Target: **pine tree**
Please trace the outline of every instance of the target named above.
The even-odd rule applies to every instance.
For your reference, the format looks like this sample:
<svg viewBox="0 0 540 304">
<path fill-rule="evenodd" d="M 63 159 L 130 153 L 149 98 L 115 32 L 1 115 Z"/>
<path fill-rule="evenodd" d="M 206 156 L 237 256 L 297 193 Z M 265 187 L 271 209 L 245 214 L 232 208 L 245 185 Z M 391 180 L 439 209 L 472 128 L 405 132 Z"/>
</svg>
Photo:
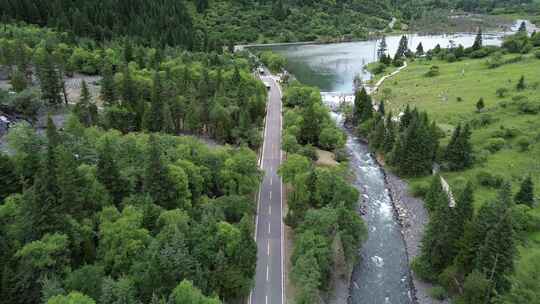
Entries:
<svg viewBox="0 0 540 304">
<path fill-rule="evenodd" d="M 477 34 L 475 38 L 475 40 L 472 47 L 473 50 L 477 50 L 481 49 L 483 45 L 482 31 L 483 30 L 479 27 Z"/>
<path fill-rule="evenodd" d="M 56 126 L 50 114 L 47 118 L 46 132 L 46 136 L 48 143 L 48 145 L 54 149 L 57 145 L 61 143 L 61 140 L 60 135 L 57 130 Z"/>
<path fill-rule="evenodd" d="M 387 46 L 386 37 L 383 35 L 380 42 L 379 41 L 377 52 L 377 57 L 381 63 L 383 60 L 385 56 L 386 58 Z"/>
<path fill-rule="evenodd" d="M 484 109 L 485 105 L 484 103 L 484 99 L 481 97 L 478 101 L 476 105 L 476 108 L 478 112 L 480 112 Z"/>
<path fill-rule="evenodd" d="M 407 129 L 412 119 L 412 115 L 409 104 L 407 104 L 405 111 L 404 110 L 402 117 L 401 115 L 400 120 L 399 131 L 402 132 Z"/>
<path fill-rule="evenodd" d="M 519 27 L 518 32 L 520 34 L 527 33 L 527 29 L 526 22 L 524 21 L 522 21 Z"/>
<path fill-rule="evenodd" d="M 416 56 L 420 56 L 419 57 L 424 55 L 424 49 L 422 43 L 420 42 L 417 47 L 416 50 Z"/>
<path fill-rule="evenodd" d="M 444 156 L 445 161 L 447 161 L 450 170 L 460 170 L 469 167 L 472 163 L 472 147 L 470 143 L 470 138 L 471 134 L 468 124 L 462 130 L 461 123 L 456 128 L 448 145 L 445 151 Z"/>
<path fill-rule="evenodd" d="M 42 98 L 50 105 L 58 105 L 62 103 L 60 92 L 62 87 L 60 81 L 60 76 L 57 68 L 54 62 L 53 56 L 47 51 L 43 62 L 40 66 L 38 76 L 39 76 Z"/>
<path fill-rule="evenodd" d="M 28 87 L 28 83 L 25 74 L 19 69 L 17 69 L 12 72 L 10 79 L 10 84 L 13 90 L 14 91 L 18 93 L 22 92 L 24 90 Z"/>
<path fill-rule="evenodd" d="M 457 218 L 455 209 L 449 207 L 448 197 L 440 184 L 440 176 L 434 176 L 430 193 L 430 204 L 434 207 L 430 213 L 430 219 L 428 224 L 422 241 L 421 252 L 421 260 L 429 265 L 430 270 L 436 275 L 442 272 L 445 268 L 451 264 L 458 251 L 458 242 L 461 237 L 458 231 L 454 230 Z"/>
<path fill-rule="evenodd" d="M 17 175 L 15 165 L 11 158 L 0 151 L 0 172 L 2 172 L 2 176 L 0 179 L 0 203 L 7 197 L 12 194 L 20 191 L 21 189 L 20 179 Z"/>
<path fill-rule="evenodd" d="M 114 81 L 114 77 L 111 65 L 107 63 L 102 68 L 101 92 L 101 98 L 107 106 L 111 106 L 116 104 L 116 90 Z"/>
<path fill-rule="evenodd" d="M 144 129 L 145 129 L 151 132 L 159 132 L 163 130 L 164 124 L 164 116 L 163 95 L 162 91 L 161 80 L 159 72 L 156 72 L 154 76 L 154 80 L 150 107 L 149 112 L 145 114 L 144 125 Z"/>
<path fill-rule="evenodd" d="M 371 133 L 369 135 L 369 144 L 371 148 L 375 150 L 379 150 L 383 148 L 384 141 L 386 129 L 385 126 L 385 122 L 383 116 L 380 116 L 378 114 L 375 123 L 375 127 Z"/>
<path fill-rule="evenodd" d="M 394 145 L 396 134 L 396 128 L 395 124 L 392 120 L 392 112 L 389 112 L 386 118 L 385 125 L 385 132 L 383 145 L 383 149 L 384 153 L 388 153 L 388 152 L 392 151 Z"/>
<path fill-rule="evenodd" d="M 519 204 L 523 204 L 527 205 L 532 208 L 534 205 L 535 198 L 534 197 L 534 185 L 531 177 L 529 174 L 522 182 L 520 186 L 520 188 L 515 197 L 515 202 Z"/>
<path fill-rule="evenodd" d="M 122 87 L 122 97 L 123 105 L 128 108 L 132 110 L 132 111 L 136 109 L 137 105 L 136 89 L 132 78 L 130 69 L 127 64 L 124 68 Z"/>
<path fill-rule="evenodd" d="M 364 122 L 371 118 L 373 114 L 373 107 L 371 97 L 367 93 L 363 86 L 362 89 L 356 92 L 353 109 L 353 123 L 356 124 Z"/>
<path fill-rule="evenodd" d="M 519 80 L 516 86 L 516 89 L 519 91 L 521 91 L 525 89 L 526 88 L 525 79 L 523 75 L 522 75 Z"/>
<path fill-rule="evenodd" d="M 87 127 L 97 124 L 98 120 L 98 110 L 96 105 L 92 102 L 90 93 L 87 84 L 83 79 L 82 84 L 80 100 L 74 108 L 74 112 L 77 116 L 80 122 Z"/>
<path fill-rule="evenodd" d="M 107 138 L 104 143 L 103 148 L 99 151 L 96 172 L 96 176 L 99 182 L 102 184 L 112 197 L 114 203 L 118 206 L 122 201 L 127 191 L 127 185 L 120 173 L 117 163 L 114 158 L 114 151 L 111 143 Z"/>
<path fill-rule="evenodd" d="M 172 209 L 177 208 L 177 200 L 176 191 L 174 191 L 174 186 L 169 177 L 169 169 L 163 162 L 161 154 L 161 148 L 158 140 L 154 135 L 150 135 L 148 146 L 149 146 L 147 166 L 146 166 L 143 184 L 143 189 L 153 200 L 156 204 L 168 209 Z"/>
<path fill-rule="evenodd" d="M 57 164 L 56 173 L 57 171 L 58 193 L 58 209 L 61 214 L 69 214 L 73 216 L 81 215 L 81 211 L 84 211 L 83 201 L 82 200 L 83 196 L 81 191 L 84 191 L 84 183 L 83 176 L 77 171 L 78 164 L 72 152 L 66 149 L 63 145 L 59 145 L 56 150 Z"/>
<path fill-rule="evenodd" d="M 396 61 L 403 58 L 408 50 L 408 39 L 404 34 L 400 39 L 398 48 L 394 57 L 395 62 Z"/>
<path fill-rule="evenodd" d="M 378 112 L 383 118 L 385 115 L 385 103 L 383 99 L 379 104 L 378 111 Z"/>
</svg>

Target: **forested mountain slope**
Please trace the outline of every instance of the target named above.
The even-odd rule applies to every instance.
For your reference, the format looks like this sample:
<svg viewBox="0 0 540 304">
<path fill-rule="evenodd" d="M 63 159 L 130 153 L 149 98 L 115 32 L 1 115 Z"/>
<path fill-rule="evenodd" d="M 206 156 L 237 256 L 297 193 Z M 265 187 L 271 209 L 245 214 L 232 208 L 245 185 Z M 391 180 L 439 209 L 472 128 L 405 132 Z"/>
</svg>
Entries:
<svg viewBox="0 0 540 304">
<path fill-rule="evenodd" d="M 70 31 L 77 35 L 103 40 L 122 35 L 132 36 L 145 43 L 177 45 L 181 45 L 189 49 L 202 51 L 219 47 L 234 42 L 250 42 L 267 39 L 283 41 L 290 40 L 312 40 L 326 36 L 338 37 L 344 35 L 362 36 L 370 29 L 383 29 L 391 18 L 390 2 L 386 1 L 351 0 L 334 2 L 320 1 L 296 1 L 284 0 L 274 1 L 230 0 L 224 1 L 220 0 L 212 1 L 206 0 L 184 1 L 167 0 L 151 1 L 137 0 L 133 1 L 119 0 L 92 1 L 76 0 L 8 0 L 0 2 L 1 18 L 20 20 Z"/>
<path fill-rule="evenodd" d="M 406 22 L 420 17 L 424 13 L 436 8 L 488 13 L 498 9 L 531 9 L 535 2 L 531 0 L 496 0 L 484 1 L 462 0 L 347 0 L 328 1 L 298 0 L 163 0 L 154 1 L 133 0 L 5 0 L 0 3 L 0 16 L 5 20 L 15 19 L 68 31 L 80 36 L 86 36 L 99 40 L 105 40 L 120 36 L 132 36 L 143 44 L 180 45 L 190 50 L 205 51 L 220 48 L 233 43 L 307 41 L 343 38 L 348 39 L 363 38 L 372 30 L 384 30 L 393 16 Z"/>
</svg>

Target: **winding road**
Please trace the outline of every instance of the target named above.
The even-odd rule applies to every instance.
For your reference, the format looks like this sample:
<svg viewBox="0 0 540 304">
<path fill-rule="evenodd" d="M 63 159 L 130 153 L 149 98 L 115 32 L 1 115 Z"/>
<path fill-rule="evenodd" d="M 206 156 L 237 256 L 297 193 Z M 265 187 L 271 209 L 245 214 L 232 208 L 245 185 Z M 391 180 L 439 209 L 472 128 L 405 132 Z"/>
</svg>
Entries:
<svg viewBox="0 0 540 304">
<path fill-rule="evenodd" d="M 257 210 L 255 239 L 257 243 L 257 263 L 254 288 L 250 295 L 249 304 L 284 304 L 284 287 L 283 270 L 284 264 L 283 243 L 282 184 L 281 179 L 277 173 L 282 160 L 281 141 L 282 118 L 281 111 L 281 102 L 282 94 L 280 86 L 267 69 L 260 79 L 269 85 L 267 111 L 264 140 L 260 162 L 261 168 L 264 172 L 264 177 L 260 187 Z"/>
</svg>

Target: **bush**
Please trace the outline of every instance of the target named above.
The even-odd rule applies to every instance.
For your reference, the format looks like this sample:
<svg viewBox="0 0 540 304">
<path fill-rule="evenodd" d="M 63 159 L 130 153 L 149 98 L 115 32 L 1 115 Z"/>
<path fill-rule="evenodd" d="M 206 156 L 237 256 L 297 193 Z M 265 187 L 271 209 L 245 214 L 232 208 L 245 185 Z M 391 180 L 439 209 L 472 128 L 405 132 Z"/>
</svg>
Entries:
<svg viewBox="0 0 540 304">
<path fill-rule="evenodd" d="M 430 296 L 435 299 L 439 300 L 443 300 L 447 298 L 448 296 L 446 291 L 444 288 L 440 286 L 438 286 L 431 288 L 429 291 Z"/>
<path fill-rule="evenodd" d="M 517 144 L 520 150 L 521 151 L 523 152 L 528 150 L 531 143 L 528 137 L 524 136 L 522 136 L 517 139 Z"/>
<path fill-rule="evenodd" d="M 434 77 L 440 75 L 440 71 L 438 66 L 434 65 L 432 65 L 429 70 L 425 75 L 427 77 Z"/>
<path fill-rule="evenodd" d="M 37 91 L 32 89 L 26 89 L 21 92 L 12 96 L 8 99 L 7 106 L 14 111 L 32 119 L 35 119 L 39 111 L 43 107 L 43 103 L 40 99 Z"/>
<path fill-rule="evenodd" d="M 302 147 L 298 150 L 298 154 L 299 154 L 308 158 L 314 161 L 318 160 L 318 156 L 316 148 L 310 145 L 307 145 Z"/>
<path fill-rule="evenodd" d="M 524 100 L 525 101 L 520 101 L 518 104 L 518 109 L 520 114 L 530 114 L 534 115 L 540 112 L 540 105 L 532 103 L 532 102 Z"/>
<path fill-rule="evenodd" d="M 487 149 L 491 152 L 494 153 L 500 150 L 505 146 L 506 142 L 504 138 L 498 137 L 494 137 L 496 138 L 491 138 L 487 140 L 486 149 Z"/>
<path fill-rule="evenodd" d="M 477 182 L 482 186 L 496 188 L 501 186 L 504 182 L 504 176 L 503 176 L 499 174 L 492 174 L 489 172 L 485 171 L 481 171 L 476 174 L 476 176 Z"/>
<path fill-rule="evenodd" d="M 381 63 L 375 63 L 370 69 L 370 71 L 374 74 L 383 74 L 387 67 L 385 64 Z"/>
<path fill-rule="evenodd" d="M 426 281 L 432 281 L 435 279 L 434 274 L 435 273 L 431 268 L 428 263 L 422 260 L 421 256 L 414 258 L 411 264 L 411 268 L 413 271 L 421 280 Z"/>
<path fill-rule="evenodd" d="M 425 196 L 429 190 L 429 183 L 425 182 L 416 182 L 418 183 L 413 183 L 411 187 L 411 194 L 415 197 L 421 198 L 425 197 Z"/>
<path fill-rule="evenodd" d="M 496 93 L 497 97 L 502 98 L 506 96 L 508 92 L 508 89 L 503 87 L 502 88 L 498 88 L 496 91 Z"/>
<path fill-rule="evenodd" d="M 534 53 L 536 58 L 539 59 L 540 59 L 540 50 L 536 50 L 538 51 L 534 51 L 536 52 Z"/>
</svg>

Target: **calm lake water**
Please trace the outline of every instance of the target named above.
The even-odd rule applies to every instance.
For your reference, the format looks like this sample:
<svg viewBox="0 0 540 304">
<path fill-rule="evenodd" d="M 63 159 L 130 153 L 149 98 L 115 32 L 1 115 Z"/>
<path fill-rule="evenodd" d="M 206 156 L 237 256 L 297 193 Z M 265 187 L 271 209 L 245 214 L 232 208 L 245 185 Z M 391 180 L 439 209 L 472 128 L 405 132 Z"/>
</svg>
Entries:
<svg viewBox="0 0 540 304">
<path fill-rule="evenodd" d="M 353 89 L 353 81 L 356 75 L 360 76 L 364 81 L 370 79 L 370 73 L 364 70 L 364 66 L 377 60 L 376 53 L 380 39 L 366 41 L 317 45 L 298 45 L 276 46 L 270 47 L 270 49 L 285 56 L 288 60 L 287 68 L 300 82 L 310 85 L 319 87 L 321 91 L 330 92 L 350 93 Z M 416 51 L 417 44 L 421 42 L 425 50 L 432 49 L 438 44 L 443 48 L 449 46 L 452 40 L 457 45 L 461 44 L 465 47 L 471 46 L 475 38 L 475 34 L 465 34 L 422 36 L 412 34 L 408 36 L 410 50 Z M 393 56 L 397 49 L 401 36 L 387 36 L 388 53 Z M 484 35 L 484 45 L 498 45 L 502 42 L 499 35 Z"/>
<path fill-rule="evenodd" d="M 366 212 L 364 219 L 368 227 L 368 239 L 359 252 L 361 259 L 354 269 L 350 289 L 350 302 L 354 304 L 412 304 L 409 263 L 399 224 L 394 214 L 391 198 L 386 187 L 383 172 L 370 152 L 366 144 L 359 140 L 350 131 L 346 130 L 348 136 L 347 147 L 350 157 L 350 165 L 357 178 L 353 184 L 360 191 Z M 372 76 L 364 69 L 365 65 L 376 60 L 377 40 L 320 45 L 272 46 L 271 49 L 285 56 L 288 60 L 287 70 L 303 83 L 319 87 L 321 91 L 342 94 L 350 94 L 353 89 L 353 80 L 357 75 L 365 81 Z M 420 41 L 426 51 L 439 44 L 443 48 L 449 46 L 452 40 L 455 45 L 472 46 L 476 34 L 428 36 L 409 35 L 409 48 L 415 50 Z M 389 53 L 393 55 L 397 48 L 400 36 L 388 36 L 387 41 Z M 484 45 L 499 45 L 502 37 L 493 35 L 484 35 Z M 341 126 L 340 115 L 334 114 L 337 123 Z M 324 99 L 329 98 L 330 94 L 322 94 Z"/>
</svg>

